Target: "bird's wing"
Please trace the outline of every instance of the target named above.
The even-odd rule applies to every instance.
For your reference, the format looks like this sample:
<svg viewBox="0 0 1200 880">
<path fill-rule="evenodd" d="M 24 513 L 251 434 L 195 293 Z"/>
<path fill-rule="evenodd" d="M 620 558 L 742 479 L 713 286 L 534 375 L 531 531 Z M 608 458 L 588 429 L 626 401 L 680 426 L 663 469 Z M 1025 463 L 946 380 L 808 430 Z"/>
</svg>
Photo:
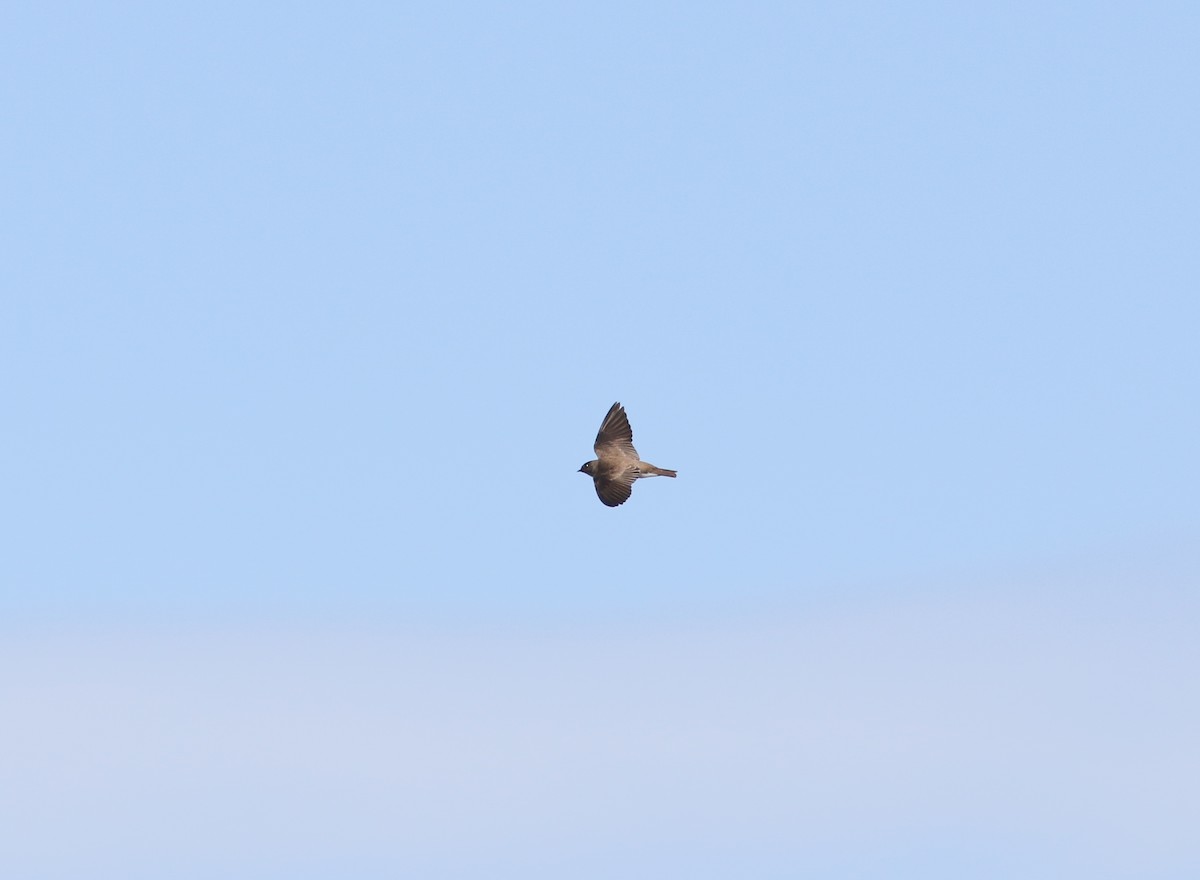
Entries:
<svg viewBox="0 0 1200 880">
<path fill-rule="evenodd" d="M 595 489 L 599 498 L 605 506 L 614 507 L 621 505 L 631 497 L 632 485 L 637 477 L 636 471 L 631 468 L 611 476 L 598 476 L 594 478 Z"/>
<path fill-rule="evenodd" d="M 632 458 L 635 462 L 639 457 L 632 443 L 632 430 L 623 407 L 617 402 L 612 405 L 603 421 L 595 440 L 594 448 L 598 458 L 603 459 L 607 456 L 619 456 L 623 458 Z"/>
</svg>

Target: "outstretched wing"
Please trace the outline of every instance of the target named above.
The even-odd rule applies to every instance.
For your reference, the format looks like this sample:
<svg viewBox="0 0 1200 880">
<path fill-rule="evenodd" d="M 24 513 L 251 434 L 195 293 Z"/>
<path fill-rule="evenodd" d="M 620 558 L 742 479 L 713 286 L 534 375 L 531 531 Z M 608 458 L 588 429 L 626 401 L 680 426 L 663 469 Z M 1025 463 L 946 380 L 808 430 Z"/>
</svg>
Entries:
<svg viewBox="0 0 1200 880">
<path fill-rule="evenodd" d="M 632 468 L 613 476 L 594 477 L 595 490 L 599 498 L 605 506 L 614 507 L 621 505 L 631 497 L 632 485 L 637 477 L 637 472 Z"/>
<path fill-rule="evenodd" d="M 638 455 L 632 441 L 632 430 L 624 409 L 618 401 L 611 407 L 604 419 L 595 440 L 594 448 L 598 458 L 603 459 L 607 456 L 638 459 Z M 626 494 L 622 501 L 629 496 Z"/>
</svg>

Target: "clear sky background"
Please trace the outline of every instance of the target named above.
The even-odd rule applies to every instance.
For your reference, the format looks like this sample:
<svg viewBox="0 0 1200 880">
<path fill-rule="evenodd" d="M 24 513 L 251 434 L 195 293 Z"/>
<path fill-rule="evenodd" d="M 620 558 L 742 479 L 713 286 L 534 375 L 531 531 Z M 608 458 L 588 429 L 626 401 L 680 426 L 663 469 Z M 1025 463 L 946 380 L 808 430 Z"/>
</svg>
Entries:
<svg viewBox="0 0 1200 880">
<path fill-rule="evenodd" d="M 511 877 L 1180 878 L 1200 875 L 1200 541 L 1200 55 L 1200 13 L 1187 3 L 770 4 L 9 4 L 0 16 L 0 392 L 0 701 L 0 875 L 16 877 Z M 641 453 L 680 478 L 641 482 L 624 508 L 604 508 L 579 468 L 612 401 L 626 404 Z"/>
</svg>

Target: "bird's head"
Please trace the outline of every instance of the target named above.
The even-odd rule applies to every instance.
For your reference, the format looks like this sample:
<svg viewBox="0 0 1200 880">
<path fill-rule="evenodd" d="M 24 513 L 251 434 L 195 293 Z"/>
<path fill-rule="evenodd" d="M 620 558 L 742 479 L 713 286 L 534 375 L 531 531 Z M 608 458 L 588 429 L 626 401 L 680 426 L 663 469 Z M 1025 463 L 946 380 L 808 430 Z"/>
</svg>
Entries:
<svg viewBox="0 0 1200 880">
<path fill-rule="evenodd" d="M 594 471 L 594 465 L 597 463 L 594 461 L 588 461 L 581 466 L 578 471 L 589 475 L 593 475 Z"/>
</svg>

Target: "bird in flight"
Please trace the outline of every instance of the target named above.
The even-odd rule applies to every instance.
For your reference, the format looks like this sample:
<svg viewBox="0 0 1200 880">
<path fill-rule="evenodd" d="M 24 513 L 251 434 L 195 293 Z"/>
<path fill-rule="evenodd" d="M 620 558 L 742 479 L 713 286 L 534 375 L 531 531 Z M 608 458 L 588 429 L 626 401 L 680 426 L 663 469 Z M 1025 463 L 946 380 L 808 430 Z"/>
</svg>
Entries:
<svg viewBox="0 0 1200 880">
<path fill-rule="evenodd" d="M 633 482 L 640 478 L 655 476 L 677 477 L 677 471 L 660 468 L 641 460 L 632 442 L 632 430 L 624 409 L 617 401 L 612 406 L 603 420 L 595 440 L 594 447 L 597 458 L 582 465 L 579 471 L 592 477 L 598 497 L 606 506 L 615 507 L 624 503 L 631 495 Z"/>
</svg>

